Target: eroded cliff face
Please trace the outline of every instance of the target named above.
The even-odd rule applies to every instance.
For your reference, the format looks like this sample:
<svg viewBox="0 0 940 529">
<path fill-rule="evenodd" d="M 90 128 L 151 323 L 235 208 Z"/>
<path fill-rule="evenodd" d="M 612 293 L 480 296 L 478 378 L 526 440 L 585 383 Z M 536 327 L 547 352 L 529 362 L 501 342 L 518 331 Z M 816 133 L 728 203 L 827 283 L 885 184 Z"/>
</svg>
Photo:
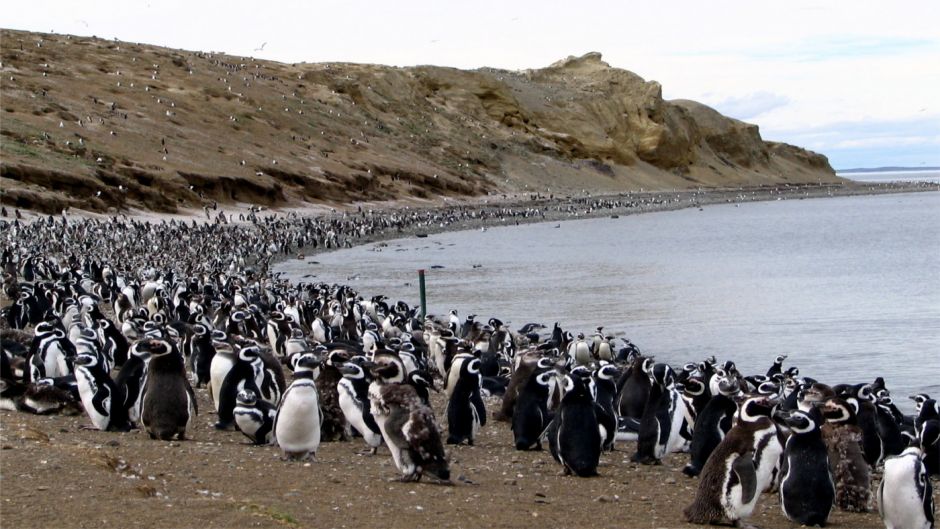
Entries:
<svg viewBox="0 0 940 529">
<path fill-rule="evenodd" d="M 565 59 L 545 68 L 513 72 L 489 69 L 471 71 L 427 66 L 404 68 L 354 64 L 290 64 L 89 38 L 3 30 L 0 119 L 3 204 L 52 212 L 67 206 L 95 210 L 132 207 L 165 211 L 229 200 L 267 205 L 471 197 L 495 193 L 541 192 L 553 194 L 793 183 L 837 180 L 825 157 L 796 147 L 762 141 L 757 126 L 730 119 L 695 101 L 664 101 L 660 84 L 605 64 L 598 53 Z"/>
</svg>

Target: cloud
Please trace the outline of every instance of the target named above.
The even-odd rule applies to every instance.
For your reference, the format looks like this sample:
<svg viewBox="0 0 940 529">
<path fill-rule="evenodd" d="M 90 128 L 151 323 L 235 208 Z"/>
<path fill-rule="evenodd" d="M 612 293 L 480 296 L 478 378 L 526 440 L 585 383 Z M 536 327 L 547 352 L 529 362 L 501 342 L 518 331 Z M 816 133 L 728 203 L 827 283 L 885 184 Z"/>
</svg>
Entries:
<svg viewBox="0 0 940 529">
<path fill-rule="evenodd" d="M 723 114 L 742 120 L 747 120 L 758 116 L 774 109 L 785 106 L 790 103 L 790 99 L 782 95 L 764 91 L 760 91 L 741 96 L 732 96 L 716 102 L 709 102 L 710 105 Z"/>
</svg>

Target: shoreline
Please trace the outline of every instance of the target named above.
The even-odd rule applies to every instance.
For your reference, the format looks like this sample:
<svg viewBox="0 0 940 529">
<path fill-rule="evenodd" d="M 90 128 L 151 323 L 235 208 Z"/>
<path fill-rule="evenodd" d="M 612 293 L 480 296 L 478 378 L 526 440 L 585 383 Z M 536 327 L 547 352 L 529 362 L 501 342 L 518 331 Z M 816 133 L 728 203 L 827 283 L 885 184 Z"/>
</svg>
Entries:
<svg viewBox="0 0 940 529">
<path fill-rule="evenodd" d="M 606 217 L 623 216 L 672 211 L 718 204 L 736 204 L 785 200 L 796 200 L 929 192 L 940 192 L 940 185 L 929 182 L 853 182 L 838 184 L 808 184 L 671 191 L 651 191 L 598 195 L 551 197 L 504 195 L 498 198 L 484 197 L 463 202 L 445 201 L 436 207 L 415 207 L 408 205 L 377 205 L 370 215 L 392 214 L 403 211 L 449 213 L 475 207 L 490 214 L 483 218 L 463 219 L 441 225 L 410 226 L 394 229 L 385 229 L 357 239 L 343 247 L 348 248 L 393 240 L 443 233 L 494 227 Z M 280 263 L 342 249 L 305 246 L 293 255 L 282 255 L 272 261 L 272 269 Z M 518 215 L 519 210 L 540 209 L 539 215 Z"/>
</svg>

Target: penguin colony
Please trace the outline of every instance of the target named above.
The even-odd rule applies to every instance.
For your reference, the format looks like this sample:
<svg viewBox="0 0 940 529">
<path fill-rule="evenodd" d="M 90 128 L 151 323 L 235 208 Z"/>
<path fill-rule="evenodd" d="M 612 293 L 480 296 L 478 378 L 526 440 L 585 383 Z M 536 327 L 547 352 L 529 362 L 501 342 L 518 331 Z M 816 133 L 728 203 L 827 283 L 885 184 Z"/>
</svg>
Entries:
<svg viewBox="0 0 940 529">
<path fill-rule="evenodd" d="M 743 375 L 731 361 L 719 362 L 713 357 L 678 367 L 656 361 L 628 341 L 618 344 L 599 327 L 591 337 L 533 323 L 513 331 L 495 317 L 484 323 L 474 315 L 418 318 L 417 308 L 379 296 L 365 299 L 349 286 L 288 282 L 268 272 L 271 259 L 299 245 L 335 245 L 375 228 L 378 216 L 339 219 L 249 218 L 246 224 L 147 223 L 116 218 L 101 220 L 40 219 L 30 223 L 0 221 L 4 297 L 0 375 L 0 409 L 38 414 L 85 414 L 92 428 L 109 432 L 139 428 L 156 440 L 185 439 L 197 414 L 196 390 L 210 395 L 219 430 L 237 429 L 255 445 L 277 444 L 285 460 L 314 460 L 321 442 L 348 442 L 374 455 L 385 445 L 403 481 L 417 481 L 426 476 L 447 484 L 451 480 L 446 444 L 472 444 L 487 421 L 486 400 L 501 399 L 491 416 L 512 432 L 516 450 L 542 450 L 544 442 L 565 475 L 596 476 L 604 451 L 635 448 L 633 459 L 642 465 L 659 464 L 667 453 L 689 452 L 685 474 L 698 480 L 694 496 L 682 512 L 687 522 L 744 524 L 764 494 L 778 494 L 784 515 L 797 524 L 824 526 L 833 509 L 861 512 L 878 510 L 887 528 L 934 528 L 931 479 L 939 474 L 940 407 L 928 394 L 914 395 L 915 415 L 901 414 L 882 378 L 857 385 L 816 380 L 784 366 L 785 356 L 777 357 L 766 373 Z M 446 395 L 446 410 L 434 410 L 428 395 L 440 387 Z M 883 475 L 879 488 L 873 485 L 872 474 Z"/>
</svg>

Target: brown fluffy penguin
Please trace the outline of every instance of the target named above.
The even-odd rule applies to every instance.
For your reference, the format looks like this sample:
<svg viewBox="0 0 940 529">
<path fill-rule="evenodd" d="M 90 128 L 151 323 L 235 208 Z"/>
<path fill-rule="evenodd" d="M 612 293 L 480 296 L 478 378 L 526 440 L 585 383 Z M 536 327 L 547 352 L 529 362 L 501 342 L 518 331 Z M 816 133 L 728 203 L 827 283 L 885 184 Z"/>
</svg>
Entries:
<svg viewBox="0 0 940 529">
<path fill-rule="evenodd" d="M 542 366 L 541 368 L 551 367 L 552 362 L 548 357 L 543 357 L 541 352 L 537 351 L 532 351 L 517 355 L 516 365 L 511 376 L 510 381 L 501 403 L 500 409 L 494 412 L 494 420 L 506 422 L 511 422 L 515 406 L 519 393 L 526 384 L 529 379 L 530 375 Z"/>
<path fill-rule="evenodd" d="M 338 384 L 344 378 L 339 368 L 351 357 L 346 350 L 338 349 L 327 354 L 325 362 L 321 365 L 320 373 L 315 382 L 319 393 L 319 400 L 322 418 L 321 431 L 322 441 L 326 442 L 339 441 L 348 441 L 346 430 L 346 420 L 339 402 Z"/>
<path fill-rule="evenodd" d="M 872 497 L 870 468 L 864 457 L 862 445 L 862 433 L 857 424 L 856 411 L 845 399 L 834 397 L 825 401 L 820 408 L 826 421 L 822 428 L 822 434 L 828 450 L 830 465 L 836 490 L 835 503 L 842 510 L 852 512 L 869 512 L 872 506 Z"/>
<path fill-rule="evenodd" d="M 769 417 L 774 405 L 772 401 L 764 396 L 751 395 L 742 399 L 739 405 L 739 417 L 737 422 L 710 455 L 701 472 L 701 476 L 694 500 L 684 511 L 685 519 L 691 523 L 707 524 L 730 523 L 737 525 L 742 520 L 750 516 L 755 506 L 759 494 L 757 473 L 754 458 L 756 440 L 777 434 L 776 426 Z"/>
</svg>

